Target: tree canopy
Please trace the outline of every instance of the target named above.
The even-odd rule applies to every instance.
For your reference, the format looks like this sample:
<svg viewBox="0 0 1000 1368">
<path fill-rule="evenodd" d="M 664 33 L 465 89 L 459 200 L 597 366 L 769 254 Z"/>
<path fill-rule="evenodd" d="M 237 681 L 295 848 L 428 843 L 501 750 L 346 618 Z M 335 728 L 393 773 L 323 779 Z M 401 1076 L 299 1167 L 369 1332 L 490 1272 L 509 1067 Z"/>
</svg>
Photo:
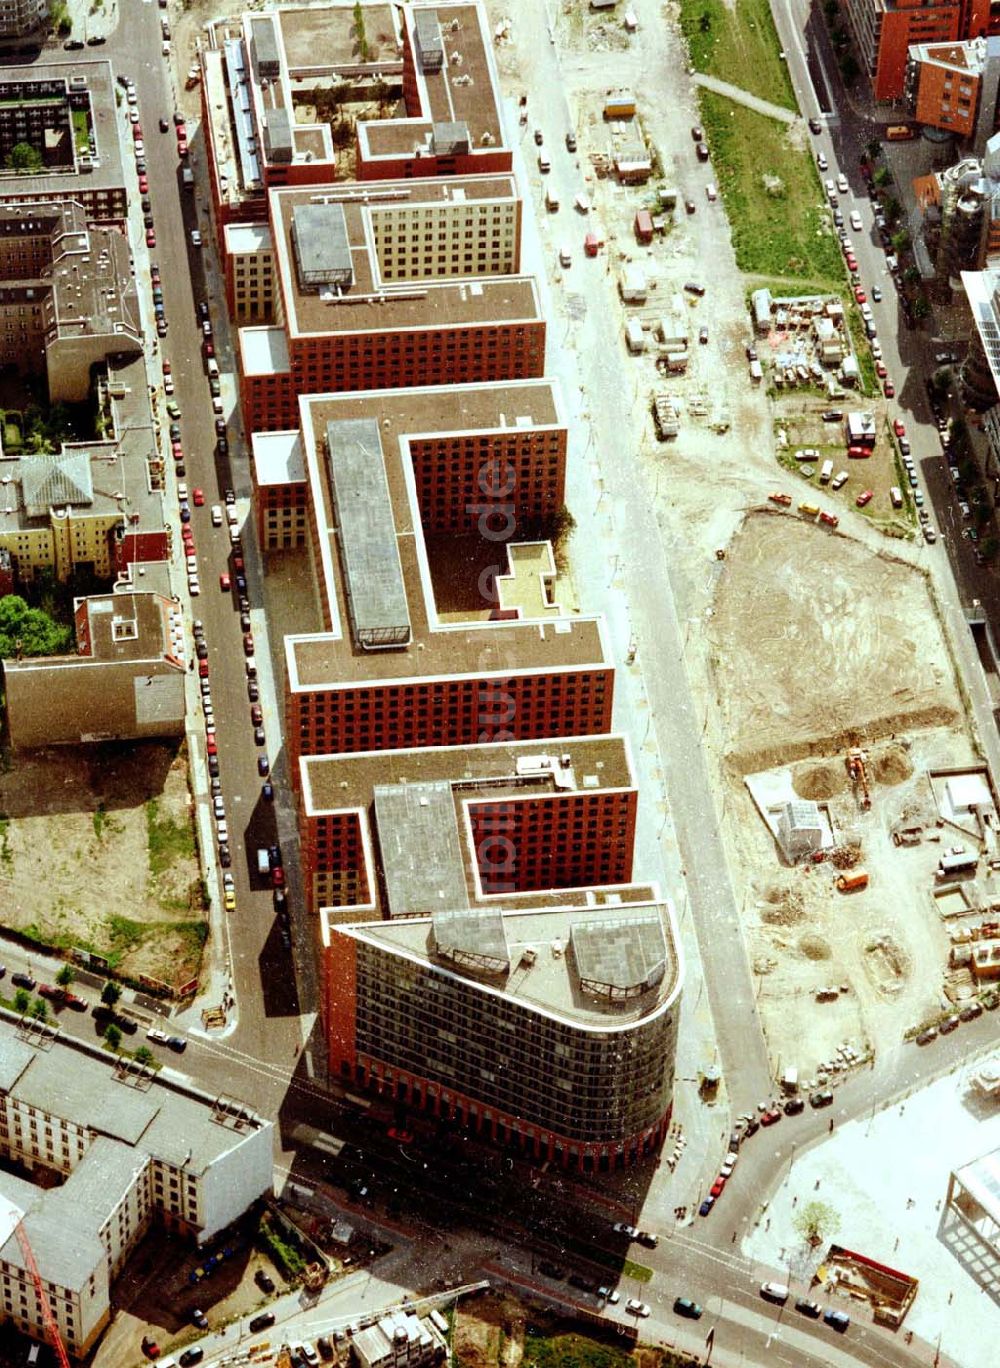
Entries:
<svg viewBox="0 0 1000 1368">
<path fill-rule="evenodd" d="M 0 658 L 13 658 L 19 653 L 29 657 L 59 654 L 70 650 L 72 643 L 72 632 L 70 628 L 59 623 L 42 609 L 30 607 L 24 599 L 17 595 L 8 595 L 0 598 Z"/>
<path fill-rule="evenodd" d="M 19 142 L 13 146 L 7 158 L 7 165 L 14 170 L 37 171 L 43 167 L 43 159 L 41 153 L 28 142 Z"/>
</svg>

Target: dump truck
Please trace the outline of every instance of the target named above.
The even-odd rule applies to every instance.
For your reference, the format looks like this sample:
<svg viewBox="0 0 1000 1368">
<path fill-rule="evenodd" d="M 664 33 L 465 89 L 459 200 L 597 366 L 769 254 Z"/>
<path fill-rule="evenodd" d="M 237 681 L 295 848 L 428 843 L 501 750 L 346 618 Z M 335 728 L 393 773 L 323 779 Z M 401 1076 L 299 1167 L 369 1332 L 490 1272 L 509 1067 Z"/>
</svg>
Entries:
<svg viewBox="0 0 1000 1368">
<path fill-rule="evenodd" d="M 836 888 L 842 892 L 850 892 L 862 890 L 868 886 L 869 876 L 867 872 L 862 870 L 855 870 L 840 875 L 836 880 Z"/>
</svg>

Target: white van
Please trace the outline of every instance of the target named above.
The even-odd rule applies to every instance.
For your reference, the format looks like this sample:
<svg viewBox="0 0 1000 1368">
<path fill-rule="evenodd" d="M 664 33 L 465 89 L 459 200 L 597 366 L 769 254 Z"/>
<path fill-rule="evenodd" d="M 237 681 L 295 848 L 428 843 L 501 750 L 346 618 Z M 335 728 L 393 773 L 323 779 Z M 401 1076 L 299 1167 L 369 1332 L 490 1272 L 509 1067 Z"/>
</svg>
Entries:
<svg viewBox="0 0 1000 1368">
<path fill-rule="evenodd" d="M 551 163 L 548 155 L 543 152 L 538 155 L 538 166 L 540 174 L 548 174 L 551 169 Z"/>
<path fill-rule="evenodd" d="M 760 1295 L 765 1299 L 784 1306 L 790 1296 L 789 1286 L 769 1280 L 762 1283 L 760 1287 Z"/>
<path fill-rule="evenodd" d="M 897 485 L 890 488 L 890 497 L 893 508 L 900 509 L 903 505 L 903 498 L 901 490 Z"/>
<path fill-rule="evenodd" d="M 570 248 L 566 245 L 561 245 L 559 249 L 559 262 L 562 267 L 566 268 L 570 266 L 572 258 Z"/>
<path fill-rule="evenodd" d="M 820 473 L 820 482 L 826 484 L 830 482 L 833 471 L 833 462 L 830 458 L 823 462 Z"/>
<path fill-rule="evenodd" d="M 706 195 L 709 202 L 715 202 L 717 198 L 717 191 L 716 187 L 712 182 L 706 186 Z"/>
</svg>

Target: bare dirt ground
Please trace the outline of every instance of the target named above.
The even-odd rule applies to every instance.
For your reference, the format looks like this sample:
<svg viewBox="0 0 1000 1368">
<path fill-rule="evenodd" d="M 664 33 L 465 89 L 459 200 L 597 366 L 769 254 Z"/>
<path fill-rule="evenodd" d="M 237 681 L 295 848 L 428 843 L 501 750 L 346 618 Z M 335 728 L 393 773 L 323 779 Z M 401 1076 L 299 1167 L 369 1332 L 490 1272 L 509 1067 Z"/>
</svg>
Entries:
<svg viewBox="0 0 1000 1368">
<path fill-rule="evenodd" d="M 62 949 L 82 948 L 106 957 L 119 974 L 133 978 L 143 974 L 176 986 L 197 975 L 205 933 L 203 893 L 196 853 L 185 753 L 159 743 L 126 747 L 61 748 L 17 757 L 0 778 L 0 880 L 3 890 L 4 925 L 40 943 Z"/>
<path fill-rule="evenodd" d="M 913 726 L 924 727 L 957 722 L 961 711 L 951 663 L 921 573 L 886 555 L 875 555 L 854 541 L 786 514 L 752 514 L 728 549 L 710 629 L 718 700 L 728 741 L 727 766 L 742 774 L 808 755 L 840 751 L 845 745 L 887 736 Z"/>
</svg>

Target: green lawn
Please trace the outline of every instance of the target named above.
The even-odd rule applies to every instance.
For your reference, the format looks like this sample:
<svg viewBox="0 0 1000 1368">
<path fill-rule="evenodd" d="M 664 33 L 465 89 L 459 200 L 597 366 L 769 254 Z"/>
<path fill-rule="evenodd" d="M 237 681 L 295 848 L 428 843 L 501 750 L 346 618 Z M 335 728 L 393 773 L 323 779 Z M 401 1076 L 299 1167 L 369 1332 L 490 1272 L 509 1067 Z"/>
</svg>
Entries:
<svg viewBox="0 0 1000 1368">
<path fill-rule="evenodd" d="M 730 82 L 759 97 L 792 110 L 798 110 L 786 63 L 779 58 L 780 44 L 775 30 L 768 0 L 735 0 L 734 4 L 721 0 L 681 0 L 681 26 L 688 43 L 692 63 L 696 70 Z"/>
<path fill-rule="evenodd" d="M 789 145 L 785 125 L 736 104 L 712 92 L 700 92 L 701 110 L 717 179 L 729 220 L 737 264 L 746 273 L 828 282 L 828 288 L 843 287 L 844 266 L 810 152 L 796 150 Z"/>
</svg>

